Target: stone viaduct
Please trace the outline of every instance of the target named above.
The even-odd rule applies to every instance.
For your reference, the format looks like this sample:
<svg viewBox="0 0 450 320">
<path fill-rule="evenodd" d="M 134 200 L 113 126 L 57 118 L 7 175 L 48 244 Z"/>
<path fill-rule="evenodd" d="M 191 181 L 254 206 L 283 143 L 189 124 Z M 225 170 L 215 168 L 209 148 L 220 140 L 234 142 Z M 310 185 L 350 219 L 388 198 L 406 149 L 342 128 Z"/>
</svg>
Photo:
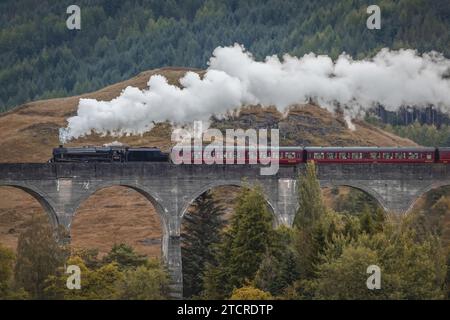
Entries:
<svg viewBox="0 0 450 320">
<path fill-rule="evenodd" d="M 168 163 L 126 163 L 98 164 L 78 163 L 12 164 L 0 164 L 0 186 L 11 186 L 21 189 L 35 197 L 45 209 L 55 227 L 61 225 L 69 230 L 78 207 L 95 192 L 103 188 L 114 186 L 123 186 L 131 188 L 141 193 L 152 203 L 160 217 L 163 232 L 162 247 L 162 256 L 168 266 L 172 279 L 171 289 L 174 298 L 182 298 L 182 272 L 180 234 L 181 223 L 188 206 L 202 193 L 214 187 L 226 185 L 241 186 L 244 180 L 249 184 L 261 184 L 266 199 L 273 212 L 276 224 L 291 225 L 298 205 L 296 183 L 296 177 L 306 169 L 304 165 L 281 167 L 277 174 L 272 176 L 260 176 L 260 167 L 255 165 L 176 165 Z M 318 179 L 323 187 L 346 186 L 357 188 L 373 196 L 386 211 L 402 214 L 406 213 L 420 196 L 430 190 L 450 184 L 450 165 L 440 164 L 327 164 L 318 166 Z"/>
</svg>

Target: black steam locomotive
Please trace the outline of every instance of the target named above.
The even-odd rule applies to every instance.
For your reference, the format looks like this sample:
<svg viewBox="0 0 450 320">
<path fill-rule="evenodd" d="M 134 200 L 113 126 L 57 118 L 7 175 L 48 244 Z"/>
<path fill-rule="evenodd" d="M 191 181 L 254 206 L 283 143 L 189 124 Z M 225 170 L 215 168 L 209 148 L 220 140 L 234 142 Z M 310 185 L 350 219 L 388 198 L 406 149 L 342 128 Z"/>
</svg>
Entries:
<svg viewBox="0 0 450 320">
<path fill-rule="evenodd" d="M 50 160 L 50 162 L 165 162 L 169 161 L 169 153 L 162 153 L 160 149 L 153 147 L 142 147 L 136 148 L 120 146 L 107 146 L 99 147 L 95 146 L 73 147 L 65 147 L 61 146 L 53 149 L 53 156 Z"/>
</svg>

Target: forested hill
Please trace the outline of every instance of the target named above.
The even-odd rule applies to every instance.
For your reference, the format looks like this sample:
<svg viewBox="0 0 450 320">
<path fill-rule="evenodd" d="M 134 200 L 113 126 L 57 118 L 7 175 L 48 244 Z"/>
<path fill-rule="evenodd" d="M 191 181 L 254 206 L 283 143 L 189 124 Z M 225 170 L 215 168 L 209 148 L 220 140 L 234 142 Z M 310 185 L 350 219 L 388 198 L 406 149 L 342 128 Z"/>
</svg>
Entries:
<svg viewBox="0 0 450 320">
<path fill-rule="evenodd" d="M 299 56 L 309 52 L 324 53 L 336 57 L 344 51 L 358 58 L 370 55 L 382 47 L 399 48 L 414 48 L 422 52 L 436 49 L 450 57 L 450 2 L 446 0 L 382 0 L 376 2 L 381 8 L 382 30 L 370 30 L 366 29 L 367 7 L 374 1 L 352 0 L 335 1 L 315 0 L 138 0 L 77 0 L 76 4 L 81 8 L 81 31 L 66 29 L 66 9 L 74 1 L 56 0 L 2 0 L 0 4 L 0 112 L 30 100 L 73 95 L 93 91 L 106 85 L 130 78 L 142 71 L 164 66 L 205 67 L 213 49 L 218 46 L 242 43 L 258 58 L 273 54 L 288 53 Z"/>
</svg>

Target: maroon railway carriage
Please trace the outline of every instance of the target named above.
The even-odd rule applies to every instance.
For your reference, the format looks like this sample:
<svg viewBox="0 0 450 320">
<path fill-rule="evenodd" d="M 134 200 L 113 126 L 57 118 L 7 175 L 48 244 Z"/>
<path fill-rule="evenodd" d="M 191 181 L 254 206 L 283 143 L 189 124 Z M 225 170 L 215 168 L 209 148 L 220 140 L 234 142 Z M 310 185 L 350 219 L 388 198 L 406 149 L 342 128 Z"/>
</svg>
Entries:
<svg viewBox="0 0 450 320">
<path fill-rule="evenodd" d="M 436 162 L 441 163 L 450 163 L 450 148 L 442 147 L 441 148 L 437 148 L 437 155 Z"/>
<path fill-rule="evenodd" d="M 305 147 L 307 161 L 313 161 L 319 163 L 430 163 L 435 162 L 436 154 L 436 148 L 416 147 Z"/>
<path fill-rule="evenodd" d="M 304 151 L 303 147 L 279 147 L 278 152 L 272 154 L 271 149 L 267 148 L 267 158 L 273 161 L 279 160 L 280 164 L 292 165 L 304 162 Z M 223 152 L 223 163 L 226 163 L 227 158 L 230 159 L 234 159 L 234 163 L 244 163 L 246 164 L 251 163 L 249 159 L 256 159 L 257 164 L 260 162 L 260 158 L 256 148 L 242 147 L 233 148 L 233 151 L 227 151 L 224 147 Z M 205 163 L 203 158 L 204 152 L 204 148 L 192 148 L 190 152 L 190 159 L 191 163 Z M 181 162 L 181 158 L 184 158 L 185 163 L 189 161 L 189 155 L 183 155 L 181 151 L 179 152 L 174 152 L 176 159 L 171 159 L 177 163 Z M 214 152 L 211 156 L 215 156 Z"/>
</svg>

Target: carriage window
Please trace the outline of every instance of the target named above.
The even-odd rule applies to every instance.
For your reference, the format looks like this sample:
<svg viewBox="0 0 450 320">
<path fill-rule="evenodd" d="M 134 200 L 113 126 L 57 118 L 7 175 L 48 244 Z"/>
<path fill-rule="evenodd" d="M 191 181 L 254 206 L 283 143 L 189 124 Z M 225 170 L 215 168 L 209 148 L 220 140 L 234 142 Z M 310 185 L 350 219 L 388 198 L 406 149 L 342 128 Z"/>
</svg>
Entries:
<svg viewBox="0 0 450 320">
<path fill-rule="evenodd" d="M 352 154 L 352 159 L 361 159 L 363 158 L 363 154 L 361 153 L 352 153 L 351 156 Z"/>
<path fill-rule="evenodd" d="M 432 154 L 428 153 L 426 155 L 426 159 L 429 160 L 433 159 L 432 158 Z"/>
<path fill-rule="evenodd" d="M 295 153 L 293 152 L 286 152 L 287 158 L 290 159 L 294 159 L 295 157 Z"/>
<path fill-rule="evenodd" d="M 416 160 L 419 159 L 419 153 L 415 152 L 409 152 L 408 155 L 408 159 Z"/>
<path fill-rule="evenodd" d="M 376 152 L 371 152 L 370 154 L 370 158 L 373 159 L 379 159 L 380 157 L 380 153 Z"/>
<path fill-rule="evenodd" d="M 314 153 L 314 159 L 324 159 L 324 153 Z"/>
<path fill-rule="evenodd" d="M 389 159 L 393 159 L 393 154 L 389 152 L 385 152 L 384 154 L 383 152 L 383 158 L 389 160 Z"/>
<path fill-rule="evenodd" d="M 339 158 L 344 160 L 349 158 L 350 153 L 339 153 Z"/>
<path fill-rule="evenodd" d="M 326 154 L 325 152 L 325 156 L 327 159 L 331 159 L 332 160 L 336 158 L 336 153 L 332 152 L 327 152 Z"/>
<path fill-rule="evenodd" d="M 398 152 L 394 154 L 395 158 L 398 159 L 406 159 L 406 153 L 402 152 Z"/>
</svg>

